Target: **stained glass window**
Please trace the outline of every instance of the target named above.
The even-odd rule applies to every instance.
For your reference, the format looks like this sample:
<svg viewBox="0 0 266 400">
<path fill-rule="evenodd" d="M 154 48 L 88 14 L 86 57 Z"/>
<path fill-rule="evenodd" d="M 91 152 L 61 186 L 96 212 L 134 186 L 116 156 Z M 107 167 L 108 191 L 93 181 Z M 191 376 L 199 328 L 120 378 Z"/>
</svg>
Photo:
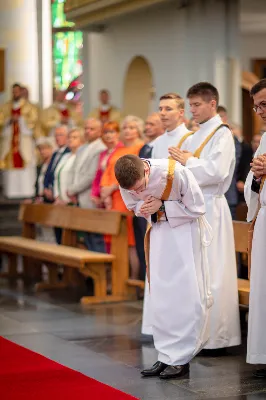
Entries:
<svg viewBox="0 0 266 400">
<path fill-rule="evenodd" d="M 83 36 L 81 31 L 75 31 L 73 23 L 66 21 L 64 10 L 64 6 L 65 0 L 52 0 L 52 15 L 53 37 L 53 83 L 55 88 L 61 90 L 65 90 L 74 85 L 78 78 L 82 73 L 82 58 Z"/>
<path fill-rule="evenodd" d="M 66 21 L 66 17 L 64 12 L 64 8 L 65 0 L 52 0 L 52 6 L 51 4 L 52 10 L 52 26 L 53 28 L 72 27 L 74 26 L 74 23 Z"/>
</svg>

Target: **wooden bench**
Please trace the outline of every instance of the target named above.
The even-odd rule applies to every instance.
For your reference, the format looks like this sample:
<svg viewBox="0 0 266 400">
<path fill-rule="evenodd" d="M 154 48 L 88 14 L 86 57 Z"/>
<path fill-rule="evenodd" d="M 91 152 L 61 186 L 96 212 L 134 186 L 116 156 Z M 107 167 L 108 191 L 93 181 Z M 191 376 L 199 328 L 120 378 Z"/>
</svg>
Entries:
<svg viewBox="0 0 266 400">
<path fill-rule="evenodd" d="M 127 285 L 129 274 L 128 249 L 126 215 L 118 212 L 102 210 L 92 210 L 66 206 L 57 206 L 41 204 L 24 204 L 20 206 L 19 219 L 23 224 L 23 230 L 22 237 L 0 237 L 0 252 L 8 255 L 8 273 L 3 275 L 14 281 L 20 276 L 25 279 L 30 279 L 36 272 L 33 260 L 39 260 L 45 263 L 49 271 L 48 282 L 39 282 L 36 286 L 37 290 L 60 288 L 80 284 L 81 277 L 91 277 L 94 282 L 94 296 L 87 296 L 80 299 L 83 304 L 128 300 L 130 292 Z M 90 232 L 111 235 L 111 254 L 99 253 L 77 248 L 77 232 Z M 35 240 L 36 234 L 36 223 L 48 227 L 62 227 L 62 245 L 47 243 Z M 112 295 L 107 295 L 106 265 L 111 265 Z M 17 271 L 17 255 L 23 255 L 23 273 L 19 275 Z M 63 265 L 64 270 L 62 283 L 58 281 L 58 265 Z M 37 274 L 41 277 L 41 266 Z"/>
<path fill-rule="evenodd" d="M 248 252 L 248 231 L 250 224 L 246 222 L 238 221 L 233 221 L 234 233 L 235 247 L 235 251 L 239 253 L 246 254 L 247 256 Z M 250 284 L 249 280 L 245 279 L 238 279 L 238 285 L 239 301 L 240 305 L 243 305 L 248 306 L 249 304 L 249 300 Z"/>
</svg>

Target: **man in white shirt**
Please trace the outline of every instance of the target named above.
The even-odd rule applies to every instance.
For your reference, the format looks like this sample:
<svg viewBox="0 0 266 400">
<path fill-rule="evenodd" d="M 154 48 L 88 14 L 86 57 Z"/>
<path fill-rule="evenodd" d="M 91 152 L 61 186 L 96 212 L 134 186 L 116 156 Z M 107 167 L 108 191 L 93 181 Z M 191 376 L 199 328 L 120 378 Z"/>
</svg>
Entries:
<svg viewBox="0 0 266 400">
<path fill-rule="evenodd" d="M 217 106 L 219 102 L 219 95 L 217 89 L 208 82 L 200 82 L 189 89 L 187 95 L 194 120 L 201 125 L 199 130 L 185 140 L 182 150 L 174 147 L 170 148 L 169 152 L 171 156 L 192 171 L 203 192 L 206 206 L 206 217 L 213 230 L 213 239 L 211 244 L 208 248 L 208 255 L 214 304 L 211 311 L 210 326 L 210 339 L 205 348 L 212 351 L 206 354 L 214 355 L 223 354 L 225 348 L 241 344 L 236 261 L 234 243 L 233 227 L 229 207 L 224 195 L 227 191 L 230 185 L 234 171 L 235 163 L 235 150 L 233 136 L 228 126 L 224 124 L 217 112 Z"/>
</svg>

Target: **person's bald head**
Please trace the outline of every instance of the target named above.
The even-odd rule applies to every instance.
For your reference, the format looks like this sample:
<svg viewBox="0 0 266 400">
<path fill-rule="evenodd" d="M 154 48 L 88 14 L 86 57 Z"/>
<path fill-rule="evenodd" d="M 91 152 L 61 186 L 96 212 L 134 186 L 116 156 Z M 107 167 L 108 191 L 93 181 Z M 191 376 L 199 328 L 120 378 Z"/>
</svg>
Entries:
<svg viewBox="0 0 266 400">
<path fill-rule="evenodd" d="M 101 121 L 97 119 L 91 118 L 92 119 L 88 119 L 85 123 L 85 140 L 90 143 L 97 139 L 101 137 L 102 129 L 102 125 Z"/>
<path fill-rule="evenodd" d="M 145 122 L 145 135 L 147 139 L 148 142 L 155 140 L 157 137 L 161 135 L 164 131 L 161 119 L 159 113 L 151 113 L 147 118 Z"/>
</svg>

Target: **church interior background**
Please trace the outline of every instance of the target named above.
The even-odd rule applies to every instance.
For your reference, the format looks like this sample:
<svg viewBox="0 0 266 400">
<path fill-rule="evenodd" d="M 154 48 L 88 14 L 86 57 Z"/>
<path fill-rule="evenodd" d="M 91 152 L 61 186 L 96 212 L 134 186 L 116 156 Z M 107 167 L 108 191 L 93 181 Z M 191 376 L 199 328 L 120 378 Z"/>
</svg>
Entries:
<svg viewBox="0 0 266 400">
<path fill-rule="evenodd" d="M 8 99 L 11 82 L 24 81 L 30 92 L 32 100 L 42 106 L 51 105 L 54 89 L 66 89 L 68 101 L 76 101 L 81 100 L 84 104 L 85 115 L 92 107 L 97 106 L 97 92 L 102 84 L 93 82 L 93 73 L 96 82 L 101 76 L 94 71 L 89 71 L 95 69 L 88 45 L 88 36 L 107 36 L 108 32 L 108 7 L 105 21 L 93 25 L 94 13 L 88 14 L 79 23 L 79 12 L 83 12 L 85 6 L 90 7 L 96 3 L 100 10 L 101 1 L 42 0 L 37 2 L 33 0 L 26 2 L 19 0 L 13 0 L 7 4 L 2 0 L 0 4 L 1 17 L 0 68 L 1 73 L 0 86 L 0 103 Z M 227 84 L 234 87 L 234 92 L 239 92 L 236 109 L 233 121 L 242 125 L 246 139 L 250 141 L 253 134 L 260 129 L 261 122 L 249 111 L 249 99 L 246 93 L 255 80 L 264 76 L 266 72 L 266 62 L 263 48 L 260 43 L 265 39 L 263 1 L 257 0 L 252 8 L 246 0 L 230 2 L 238 3 L 239 23 L 237 44 L 240 64 L 237 70 L 242 76 L 236 81 L 233 76 Z M 146 54 L 132 54 L 131 61 L 136 57 L 141 57 L 150 68 L 150 87 L 142 90 L 143 95 L 137 90 L 138 80 L 136 76 L 143 74 L 142 79 L 147 82 L 144 87 L 148 85 L 147 66 L 143 67 L 143 72 L 138 64 L 134 77 L 133 67 L 128 64 L 127 69 L 123 76 L 119 77 L 122 82 L 117 90 L 111 90 L 112 96 L 121 109 L 134 112 L 141 116 L 145 115 L 147 110 L 151 111 L 156 109 L 158 98 L 158 87 L 163 87 L 163 79 L 156 88 L 153 75 L 155 66 L 150 61 Z M 29 12 L 35 22 L 26 28 L 25 33 L 20 36 L 20 30 L 12 26 L 17 13 L 28 13 L 25 23 L 29 21 Z M 156 6 L 160 14 L 160 6 L 174 3 L 167 0 L 147 2 L 154 8 L 150 12 L 156 12 Z M 180 12 L 199 3 L 194 1 L 180 2 Z M 33 45 L 31 51 L 24 45 L 28 40 L 29 34 Z M 135 12 L 134 7 L 126 13 L 142 13 L 141 6 Z M 101 60 L 95 50 L 93 55 L 97 60 L 101 65 Z M 139 94 L 139 102 L 136 106 L 135 93 Z M 23 40 L 24 46 L 23 55 L 22 49 L 19 45 Z M 29 55 L 33 56 L 29 70 Z M 74 16 L 70 22 L 69 18 L 74 12 Z M 10 22 L 7 28 L 6 20 Z M 222 63 L 218 68 L 224 68 Z M 254 37 L 254 46 L 251 45 Z M 119 16 L 114 17 L 119 21 Z M 128 77 L 129 72 L 132 78 Z"/>
<path fill-rule="evenodd" d="M 145 119 L 149 113 L 157 110 L 159 96 L 165 92 L 176 91 L 185 96 L 187 87 L 201 80 L 208 80 L 217 86 L 221 95 L 221 104 L 227 107 L 231 121 L 242 128 L 245 141 L 250 144 L 254 135 L 266 129 L 253 111 L 249 90 L 258 80 L 266 77 L 266 0 L 0 0 L 0 107 L 11 99 L 11 86 L 16 82 L 29 89 L 29 98 L 33 105 L 45 109 L 54 103 L 56 91 L 65 91 L 65 99 L 73 108 L 77 107 L 85 119 L 91 110 L 98 106 L 98 94 L 101 89 L 109 89 L 112 103 L 120 109 L 124 115 L 132 114 Z M 78 305 L 77 294 L 66 291 L 35 294 L 31 288 L 25 295 L 20 285 L 13 291 L 1 286 L 2 282 L 0 277 L 0 335 L 6 336 L 20 344 L 105 383 L 147 400 L 179 399 L 219 399 L 252 400 L 265 398 L 265 382 L 249 379 L 251 369 L 245 364 L 243 346 L 224 359 L 198 360 L 193 367 L 191 381 L 176 382 L 162 386 L 139 379 L 139 370 L 142 365 L 157 358 L 152 344 L 140 336 L 142 304 L 133 301 L 121 304 L 95 305 L 85 311 Z M 6 170 L 0 168 L 0 236 L 10 235 L 14 236 L 21 235 L 21 225 L 17 218 L 22 198 L 8 198 L 3 188 L 3 177 Z M 246 310 L 243 306 L 242 324 L 246 323 Z"/>
</svg>

